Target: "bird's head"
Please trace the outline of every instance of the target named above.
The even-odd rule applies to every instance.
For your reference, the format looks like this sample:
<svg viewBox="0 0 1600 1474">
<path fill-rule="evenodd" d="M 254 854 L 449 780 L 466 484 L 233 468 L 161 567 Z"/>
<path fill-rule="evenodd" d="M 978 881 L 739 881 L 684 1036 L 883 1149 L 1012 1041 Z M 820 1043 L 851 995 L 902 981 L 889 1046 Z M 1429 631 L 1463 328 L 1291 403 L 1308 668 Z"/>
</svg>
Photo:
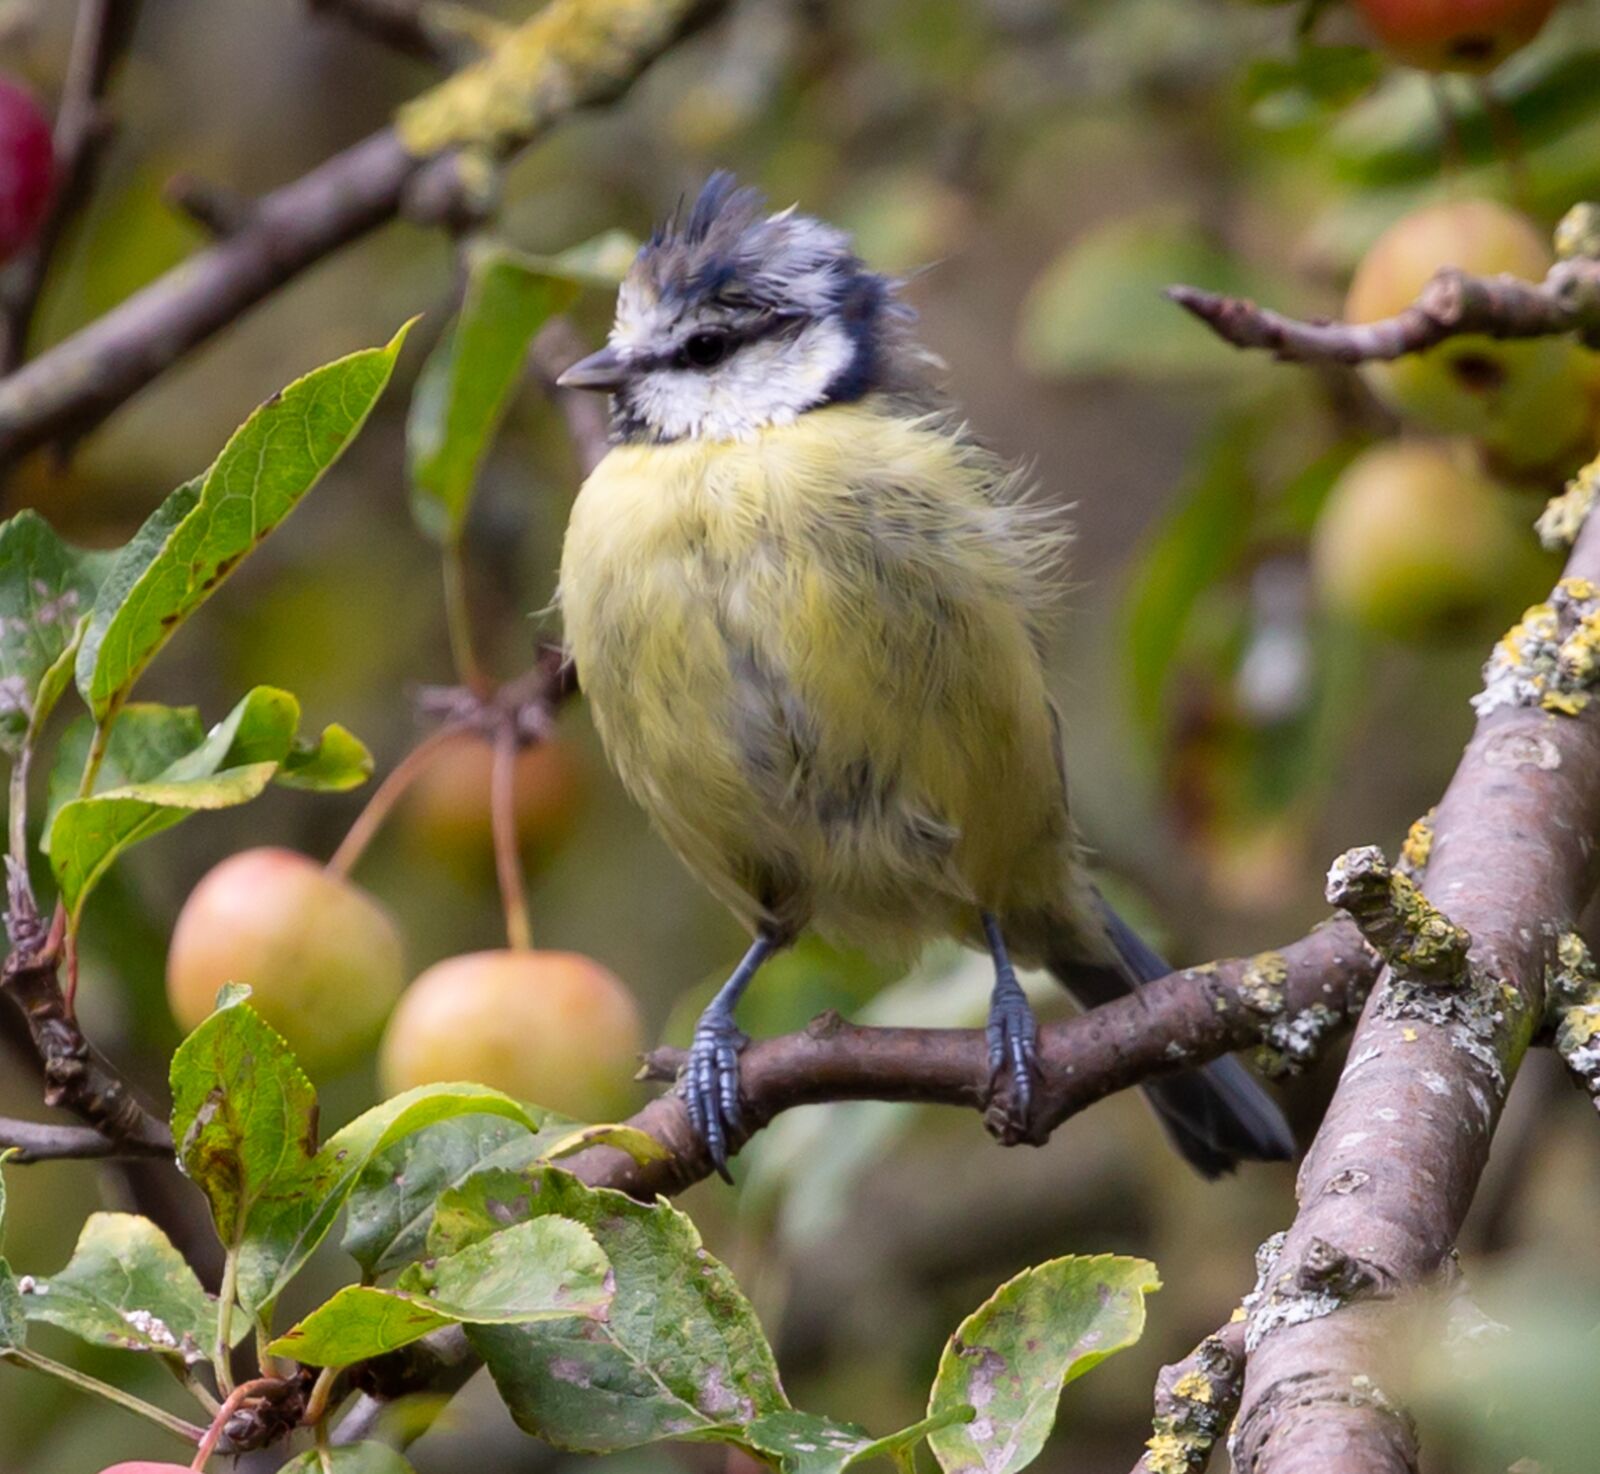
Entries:
<svg viewBox="0 0 1600 1474">
<path fill-rule="evenodd" d="M 880 385 L 886 333 L 892 320 L 910 315 L 893 300 L 893 282 L 865 268 L 844 232 L 791 209 L 768 215 L 759 192 L 738 188 L 730 174 L 713 173 L 686 215 L 680 209 L 641 249 L 621 287 L 608 346 L 566 370 L 559 383 L 613 394 L 613 435 L 623 440 L 737 439 L 827 404 L 856 400 Z"/>
</svg>

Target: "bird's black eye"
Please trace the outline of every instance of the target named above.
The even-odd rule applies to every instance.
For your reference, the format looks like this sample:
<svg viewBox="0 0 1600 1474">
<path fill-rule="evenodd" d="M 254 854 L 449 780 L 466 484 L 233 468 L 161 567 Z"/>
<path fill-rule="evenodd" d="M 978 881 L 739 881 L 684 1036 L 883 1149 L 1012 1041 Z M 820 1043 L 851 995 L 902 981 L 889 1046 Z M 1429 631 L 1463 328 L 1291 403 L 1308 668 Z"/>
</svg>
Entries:
<svg viewBox="0 0 1600 1474">
<path fill-rule="evenodd" d="M 686 366 L 701 369 L 714 367 L 725 359 L 732 346 L 731 336 L 725 332 L 715 331 L 701 331 L 693 334 L 685 340 L 679 352 L 679 357 Z"/>
</svg>

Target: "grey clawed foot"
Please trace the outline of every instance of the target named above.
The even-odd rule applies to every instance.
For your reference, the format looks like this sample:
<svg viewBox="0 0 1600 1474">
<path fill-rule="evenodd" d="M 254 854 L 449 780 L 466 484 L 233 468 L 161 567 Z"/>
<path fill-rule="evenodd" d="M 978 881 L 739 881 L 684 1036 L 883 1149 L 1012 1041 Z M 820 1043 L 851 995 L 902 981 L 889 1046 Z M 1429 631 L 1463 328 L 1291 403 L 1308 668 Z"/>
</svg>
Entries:
<svg viewBox="0 0 1600 1474">
<path fill-rule="evenodd" d="M 701 1138 L 720 1177 L 731 1183 L 732 1179 L 727 1166 L 730 1145 L 735 1145 L 744 1136 L 739 1084 L 739 1053 L 750 1041 L 729 1018 L 707 1014 L 697 1025 L 686 1065 L 679 1084 L 693 1128 Z"/>
<path fill-rule="evenodd" d="M 989 1051 L 990 1091 L 992 1097 L 1003 1076 L 1010 1076 L 1015 1113 L 1025 1127 L 1031 1119 L 1034 1081 L 1038 1072 L 1037 1051 L 1037 1023 L 1028 999 L 1012 978 L 1009 987 L 998 981 L 992 998 L 986 1033 Z"/>
</svg>

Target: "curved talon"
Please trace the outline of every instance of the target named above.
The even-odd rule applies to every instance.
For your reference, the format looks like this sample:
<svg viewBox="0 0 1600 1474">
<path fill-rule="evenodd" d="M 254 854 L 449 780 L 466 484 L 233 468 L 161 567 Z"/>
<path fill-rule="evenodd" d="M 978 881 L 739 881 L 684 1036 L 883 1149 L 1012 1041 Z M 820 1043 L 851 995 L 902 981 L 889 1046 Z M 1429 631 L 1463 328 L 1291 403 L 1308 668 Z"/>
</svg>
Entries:
<svg viewBox="0 0 1600 1474">
<path fill-rule="evenodd" d="M 1008 1070 L 1011 1076 L 1016 1114 L 1025 1125 L 1031 1113 L 1034 1078 L 1037 1072 L 1037 1024 L 1024 995 L 1018 990 L 1014 995 L 1007 991 L 999 993 L 995 999 L 986 1031 L 989 1045 L 991 1096 Z"/>
<path fill-rule="evenodd" d="M 739 1052 L 749 1040 L 729 1022 L 719 1026 L 697 1028 L 680 1085 L 692 1126 L 704 1143 L 715 1169 L 725 1181 L 732 1181 L 727 1165 L 729 1144 L 743 1136 L 743 1121 L 739 1090 Z"/>
</svg>

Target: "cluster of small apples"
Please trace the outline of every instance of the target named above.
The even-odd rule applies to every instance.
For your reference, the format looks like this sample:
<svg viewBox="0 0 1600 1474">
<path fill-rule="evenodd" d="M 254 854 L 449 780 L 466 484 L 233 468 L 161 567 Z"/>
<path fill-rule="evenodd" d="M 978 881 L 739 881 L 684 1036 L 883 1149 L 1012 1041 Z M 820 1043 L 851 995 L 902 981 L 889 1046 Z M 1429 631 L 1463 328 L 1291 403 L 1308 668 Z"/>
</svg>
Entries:
<svg viewBox="0 0 1600 1474">
<path fill-rule="evenodd" d="M 1478 628 L 1479 618 L 1535 597 L 1549 572 L 1530 535 L 1529 488 L 1543 495 L 1595 450 L 1600 358 L 1563 337 L 1513 341 L 1462 335 L 1419 354 L 1362 366 L 1370 389 L 1403 421 L 1404 437 L 1369 448 L 1350 464 L 1328 495 L 1312 537 L 1313 572 L 1323 607 L 1377 633 L 1406 640 Z M 1409 306 L 1436 271 L 1448 265 L 1482 277 L 1503 274 L 1535 282 L 1542 280 L 1553 259 L 1543 234 L 1521 214 L 1491 200 L 1469 199 L 1420 209 L 1397 222 L 1373 246 L 1356 270 L 1346 304 L 1346 319 L 1359 324 L 1393 316 Z"/>
<path fill-rule="evenodd" d="M 1356 7 L 1379 42 L 1400 62 L 1429 71 L 1486 73 L 1537 36 L 1556 6 L 1558 0 L 1355 0 Z"/>
<path fill-rule="evenodd" d="M 54 184 L 54 158 L 50 126 L 33 95 L 16 81 L 0 76 L 0 264 L 8 261 L 31 242 L 44 218 Z"/>
<path fill-rule="evenodd" d="M 260 847 L 231 856 L 205 875 L 183 907 L 169 947 L 167 974 L 169 1004 L 180 1026 L 192 1030 L 211 1012 L 220 988 L 233 981 L 252 987 L 252 1004 L 314 1073 L 343 1069 L 361 1058 L 381 1036 L 378 1073 L 387 1093 L 441 1081 L 476 1081 L 581 1120 L 613 1120 L 628 1107 L 642 1034 L 640 1014 L 629 990 L 601 964 L 579 954 L 539 950 L 490 950 L 452 957 L 427 969 L 408 986 L 401 932 L 394 918 L 371 894 L 302 854 Z M 421 843 L 460 847 L 489 844 L 490 749 L 469 736 L 441 747 L 408 796 L 407 825 Z M 515 791 L 519 841 L 532 850 L 548 845 L 567 831 L 576 802 L 575 757 L 557 739 L 519 754 Z"/>
</svg>

